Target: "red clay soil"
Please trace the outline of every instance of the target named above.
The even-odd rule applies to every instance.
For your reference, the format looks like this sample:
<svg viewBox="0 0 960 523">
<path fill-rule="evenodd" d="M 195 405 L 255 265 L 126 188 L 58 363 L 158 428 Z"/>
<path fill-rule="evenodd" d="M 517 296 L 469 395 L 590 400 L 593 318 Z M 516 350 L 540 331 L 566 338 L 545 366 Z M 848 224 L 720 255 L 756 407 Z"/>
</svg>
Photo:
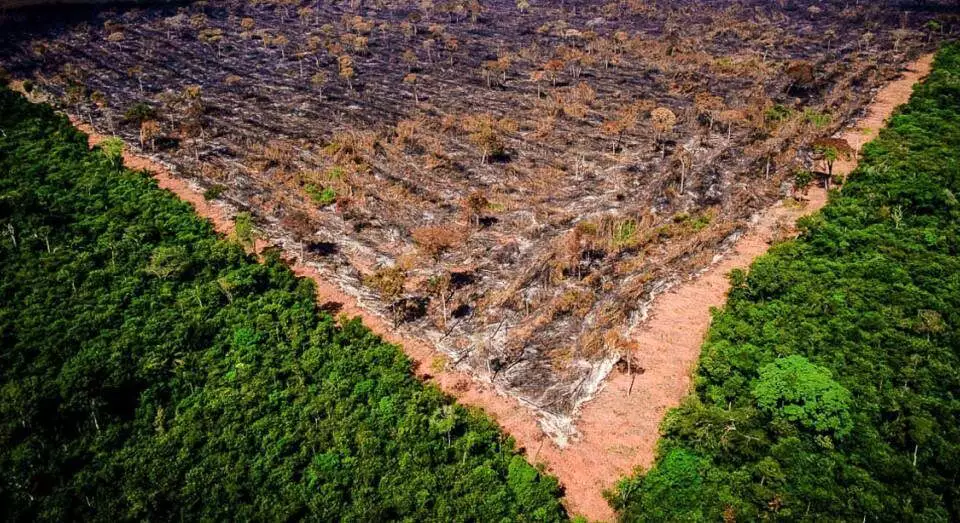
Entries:
<svg viewBox="0 0 960 523">
<path fill-rule="evenodd" d="M 531 412 L 515 400 L 497 394 L 490 385 L 474 380 L 468 373 L 436 367 L 438 352 L 421 340 L 397 335 L 388 320 L 368 311 L 357 300 L 323 278 L 313 269 L 291 260 L 293 272 L 316 282 L 318 303 L 339 303 L 341 312 L 349 317 L 359 316 L 366 326 L 389 342 L 399 344 L 416 365 L 418 377 L 436 384 L 464 405 L 481 408 L 525 449 L 530 462 L 545 462 L 548 471 L 558 477 L 565 489 L 568 511 L 595 520 L 611 520 L 615 515 L 601 494 L 618 480 L 638 467 L 648 467 L 653 463 L 660 422 L 669 409 L 678 405 L 690 391 L 692 373 L 711 320 L 710 308 L 723 306 L 729 286 L 727 275 L 734 268 L 747 268 L 756 257 L 765 253 L 774 237 L 790 229 L 797 218 L 820 209 L 826 202 L 826 191 L 811 188 L 804 203 L 795 205 L 777 204 L 766 210 L 730 252 L 700 275 L 677 286 L 655 299 L 647 322 L 637 335 L 633 362 L 646 372 L 632 374 L 613 372 L 600 393 L 582 408 L 577 426 L 581 437 L 562 448 L 544 436 Z M 910 64 L 902 77 L 883 88 L 868 108 L 867 116 L 841 135 L 856 149 L 875 137 L 895 108 L 908 100 L 913 86 L 929 72 L 933 56 L 927 55 Z M 233 229 L 232 211 L 204 199 L 202 193 L 158 162 L 131 152 L 123 153 L 126 166 L 150 172 L 161 186 L 193 205 L 198 214 L 210 220 L 218 231 L 228 235 Z M 86 124 L 73 120 L 78 128 L 88 134 L 91 147 L 104 139 Z M 846 175 L 856 166 L 855 159 L 835 164 L 835 174 Z M 261 242 L 257 246 L 258 251 L 267 245 Z"/>
</svg>

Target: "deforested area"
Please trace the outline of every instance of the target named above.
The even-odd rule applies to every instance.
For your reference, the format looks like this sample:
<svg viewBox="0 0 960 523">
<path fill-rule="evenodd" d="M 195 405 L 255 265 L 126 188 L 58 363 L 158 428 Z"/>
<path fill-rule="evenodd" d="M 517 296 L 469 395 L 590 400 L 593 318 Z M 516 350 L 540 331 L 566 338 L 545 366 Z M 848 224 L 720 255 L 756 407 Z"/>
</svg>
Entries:
<svg viewBox="0 0 960 523">
<path fill-rule="evenodd" d="M 878 139 L 864 147 L 860 165 L 821 213 L 802 219 L 799 239 L 776 246 L 746 272 L 735 272 L 726 308 L 716 315 L 697 370 L 695 394 L 666 416 L 656 464 L 650 471 L 622 481 L 612 501 L 625 521 L 754 521 L 763 519 L 818 521 L 956 521 L 960 516 L 957 478 L 960 471 L 960 267 L 960 79 L 960 46 L 952 43 L 938 53 L 931 76 L 916 87 L 909 103 L 898 110 Z"/>
<path fill-rule="evenodd" d="M 752 214 L 782 196 L 802 200 L 802 187 L 822 171 L 827 184 L 833 160 L 857 153 L 852 145 L 830 139 L 903 64 L 954 32 L 955 15 L 934 10 L 912 11 L 895 2 L 733 1 L 624 2 L 428 1 L 418 2 L 197 2 L 180 6 L 76 10 L 71 17 L 46 20 L 26 11 L 2 14 L 2 65 L 34 99 L 50 101 L 104 133 L 115 134 L 205 187 L 210 199 L 251 214 L 260 236 L 303 258 L 400 328 L 429 340 L 448 357 L 436 364 L 464 367 L 540 413 L 546 431 L 560 441 L 576 432 L 571 421 L 579 404 L 593 395 L 608 372 L 631 367 L 631 333 L 642 324 L 651 296 L 708 265 L 747 225 Z"/>
<path fill-rule="evenodd" d="M 356 321 L 339 325 L 318 308 L 310 281 L 296 278 L 273 251 L 262 264 L 245 254 L 241 244 L 249 240 L 249 228 L 239 225 L 232 238 L 218 238 L 210 225 L 146 174 L 121 167 L 122 142 L 114 139 L 88 151 L 87 138 L 49 107 L 34 104 L 0 87 L 0 443 L 0 519 L 7 521 L 230 520 L 421 521 L 554 521 L 566 519 L 557 482 L 527 463 L 504 434 L 480 412 L 468 411 L 411 375 L 410 363 L 398 347 L 384 343 Z"/>
</svg>

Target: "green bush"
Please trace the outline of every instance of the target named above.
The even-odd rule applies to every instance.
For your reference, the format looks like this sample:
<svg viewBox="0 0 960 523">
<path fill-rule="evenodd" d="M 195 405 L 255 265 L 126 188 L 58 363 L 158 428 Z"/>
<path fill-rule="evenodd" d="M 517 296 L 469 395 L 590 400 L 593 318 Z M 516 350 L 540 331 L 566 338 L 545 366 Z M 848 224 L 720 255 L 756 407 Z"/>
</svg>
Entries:
<svg viewBox="0 0 960 523">
<path fill-rule="evenodd" d="M 304 188 L 307 193 L 314 202 L 321 207 L 329 205 L 335 202 L 337 197 L 336 191 L 330 187 L 324 188 L 312 184 L 308 184 Z"/>
<path fill-rule="evenodd" d="M 220 197 L 227 188 L 225 185 L 219 184 L 212 185 L 204 191 L 203 196 L 205 200 L 214 200 Z"/>
</svg>

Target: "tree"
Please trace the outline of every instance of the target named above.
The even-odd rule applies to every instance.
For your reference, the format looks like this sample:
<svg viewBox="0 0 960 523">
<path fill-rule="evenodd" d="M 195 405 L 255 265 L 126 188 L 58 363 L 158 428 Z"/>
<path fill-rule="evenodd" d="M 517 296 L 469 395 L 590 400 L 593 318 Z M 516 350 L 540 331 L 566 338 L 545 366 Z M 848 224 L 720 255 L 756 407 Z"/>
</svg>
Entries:
<svg viewBox="0 0 960 523">
<path fill-rule="evenodd" d="M 496 60 L 488 60 L 483 62 L 481 66 L 481 71 L 488 88 L 492 87 L 495 80 L 499 86 L 506 81 L 506 75 L 510 67 L 511 63 L 510 57 L 506 55 L 502 55 Z"/>
<path fill-rule="evenodd" d="M 217 59 L 221 58 L 221 46 L 223 38 L 223 30 L 219 28 L 207 28 L 200 31 L 198 36 L 199 40 L 209 45 L 216 45 L 217 53 Z"/>
<path fill-rule="evenodd" d="M 165 279 L 179 276 L 182 272 L 186 270 L 190 263 L 190 256 L 184 245 L 177 245 L 175 246 L 159 246 L 153 252 L 145 269 L 149 273 L 158 278 Z"/>
<path fill-rule="evenodd" d="M 553 86 L 556 86 L 559 74 L 565 67 L 563 60 L 557 59 L 553 59 L 546 62 L 543 66 L 544 71 L 550 79 Z"/>
<path fill-rule="evenodd" d="M 574 47 L 565 47 L 562 52 L 562 56 L 566 67 L 570 69 L 573 77 L 576 81 L 579 79 L 585 66 L 590 65 L 593 59 L 592 56 L 589 56 L 579 49 Z"/>
<path fill-rule="evenodd" d="M 281 52 L 281 57 L 285 59 L 285 47 L 289 44 L 289 40 L 284 34 L 279 34 L 270 40 L 271 45 L 275 46 L 279 48 Z"/>
<path fill-rule="evenodd" d="M 633 129 L 636 125 L 639 114 L 636 106 L 631 105 L 620 111 L 615 118 L 605 121 L 601 128 L 601 132 L 606 135 L 615 137 L 615 141 L 612 147 L 612 152 L 616 153 L 620 148 L 624 133 Z"/>
<path fill-rule="evenodd" d="M 479 0 L 467 0 L 467 9 L 470 15 L 471 23 L 477 23 L 482 13 L 483 9 L 482 5 Z"/>
<path fill-rule="evenodd" d="M 403 81 L 406 84 L 410 86 L 413 92 L 415 100 L 415 103 L 419 103 L 419 100 L 417 88 L 418 78 L 416 74 L 412 73 L 409 73 L 404 76 Z"/>
<path fill-rule="evenodd" d="M 313 237 L 317 230 L 317 226 L 313 222 L 308 214 L 299 210 L 291 210 L 282 218 L 281 223 L 286 231 L 291 232 L 294 238 L 299 244 L 299 251 L 298 256 L 301 262 L 303 262 L 307 243 Z"/>
<path fill-rule="evenodd" d="M 452 294 L 451 275 L 447 270 L 440 274 L 432 276 L 428 279 L 427 284 L 430 291 L 437 299 L 440 303 L 441 307 L 442 329 L 446 330 L 447 326 L 447 303 Z"/>
<path fill-rule="evenodd" d="M 349 88 L 352 92 L 353 88 L 352 82 L 355 75 L 354 64 L 353 59 L 348 55 L 340 55 L 338 59 L 339 77 L 347 82 Z"/>
<path fill-rule="evenodd" d="M 831 181 L 833 177 L 833 169 L 835 162 L 839 159 L 847 160 L 852 157 L 853 151 L 849 144 L 846 140 L 839 138 L 826 138 L 814 142 L 813 149 L 816 156 L 827 165 L 827 177 L 825 181 L 825 188 L 829 190 Z"/>
<path fill-rule="evenodd" d="M 128 76 L 137 80 L 140 94 L 142 95 L 144 91 L 143 86 L 143 76 L 144 72 L 141 65 L 134 65 L 126 70 Z"/>
<path fill-rule="evenodd" d="M 65 93 L 65 101 L 69 104 L 74 105 L 77 116 L 82 116 L 81 108 L 83 103 L 87 97 L 87 90 L 85 86 L 81 84 L 74 83 L 69 85 Z"/>
<path fill-rule="evenodd" d="M 107 41 L 117 44 L 118 49 L 122 49 L 122 43 L 125 38 L 123 31 L 116 31 L 111 33 L 107 37 Z"/>
<path fill-rule="evenodd" d="M 423 41 L 421 45 L 424 50 L 427 54 L 428 60 L 432 65 L 433 62 L 433 51 L 436 45 L 436 41 L 432 38 L 428 38 Z"/>
<path fill-rule="evenodd" d="M 536 86 L 537 90 L 537 97 L 539 100 L 542 96 L 541 85 L 547 74 L 542 70 L 533 70 L 530 74 L 530 81 L 534 82 Z"/>
<path fill-rule="evenodd" d="M 726 126 L 726 136 L 727 140 L 730 140 L 732 131 L 732 126 L 736 123 L 747 121 L 747 115 L 741 109 L 727 109 L 722 111 L 717 115 L 717 119 L 721 124 Z"/>
<path fill-rule="evenodd" d="M 60 115 L 9 90 L 0 92 L 4 204 L 0 219 L 0 286 L 5 293 L 0 322 L 0 358 L 9 363 L 0 374 L 0 463 L 4 463 L 5 484 L 0 499 L 6 519 L 31 522 L 52 514 L 136 514 L 147 520 L 174 520 L 183 513 L 200 520 L 242 519 L 252 514 L 271 520 L 367 521 L 372 520 L 566 521 L 557 483 L 524 460 L 511 440 L 481 413 L 466 410 L 438 388 L 423 384 L 399 346 L 383 342 L 357 319 L 336 322 L 334 303 L 318 304 L 314 286 L 285 266 L 278 249 L 264 251 L 262 264 L 235 243 L 219 237 L 209 223 L 142 173 L 118 171 Z M 426 308 L 426 299 L 418 296 L 401 300 L 393 309 L 404 314 Z M 390 284 L 403 293 L 403 270 L 392 271 Z M 251 229 L 247 215 L 237 219 Z"/>
<path fill-rule="evenodd" d="M 443 40 L 445 48 L 448 54 L 449 62 L 450 66 L 453 66 L 456 51 L 459 50 L 460 45 L 459 40 L 455 37 L 451 35 L 444 35 Z"/>
<path fill-rule="evenodd" d="M 657 107 L 651 111 L 650 116 L 651 127 L 654 132 L 654 140 L 656 144 L 661 144 L 663 135 L 672 131 L 677 121 L 676 115 L 669 109 L 665 107 Z"/>
<path fill-rule="evenodd" d="M 125 144 L 121 138 L 117 137 L 109 137 L 101 142 L 99 145 L 100 149 L 114 167 L 119 170 L 123 165 L 123 156 Z"/>
<path fill-rule="evenodd" d="M 492 155 L 498 155 L 503 152 L 504 146 L 501 135 L 502 131 L 496 120 L 488 114 L 482 114 L 469 116 L 464 119 L 464 129 L 468 131 L 468 138 L 475 145 L 481 149 L 481 164 L 485 164 L 488 158 Z"/>
<path fill-rule="evenodd" d="M 679 194 L 682 195 L 685 193 L 686 177 L 688 171 L 694 159 L 692 152 L 684 145 L 680 145 L 674 150 L 673 155 L 674 160 L 679 164 L 681 169 L 679 187 Z"/>
<path fill-rule="evenodd" d="M 695 95 L 694 102 L 694 107 L 698 115 L 707 118 L 708 122 L 708 131 L 712 131 L 714 122 L 718 116 L 726 107 L 723 99 L 708 92 L 702 92 Z"/>
<path fill-rule="evenodd" d="M 767 364 L 759 370 L 759 378 L 753 388 L 758 407 L 772 416 L 794 422 L 804 428 L 842 438 L 852 431 L 853 423 L 850 412 L 851 393 L 832 379 L 831 373 L 828 369 L 813 364 L 801 355 L 792 355 Z"/>
<path fill-rule="evenodd" d="M 787 89 L 789 91 L 795 87 L 806 88 L 814 82 L 815 76 L 813 66 L 808 62 L 798 61 L 789 65 L 785 71 L 791 82 Z"/>
<path fill-rule="evenodd" d="M 161 129 L 158 123 L 154 120 L 145 120 L 140 125 L 140 136 L 139 140 L 142 149 L 149 143 L 151 150 L 155 150 L 155 139 L 161 135 Z"/>
<path fill-rule="evenodd" d="M 307 25 L 311 17 L 313 17 L 315 11 L 313 7 L 305 6 L 297 9 L 297 13 L 300 20 L 303 25 Z"/>
<path fill-rule="evenodd" d="M 408 49 L 403 52 L 401 56 L 401 60 L 407 65 L 407 71 L 412 72 L 417 66 L 418 60 L 418 56 L 412 49 Z"/>
<path fill-rule="evenodd" d="M 198 85 L 191 85 L 184 88 L 182 96 L 184 112 L 181 124 L 186 135 L 198 135 L 202 137 L 204 135 L 203 122 L 203 115 L 205 111 L 205 106 L 202 97 L 202 88 Z"/>
<path fill-rule="evenodd" d="M 898 52 L 901 41 L 910 37 L 913 33 L 913 31 L 903 28 L 899 28 L 892 31 L 891 35 L 893 38 L 893 51 Z"/>
<path fill-rule="evenodd" d="M 810 184 L 812 183 L 814 176 L 812 172 L 808 170 L 800 170 L 795 173 L 793 185 L 793 189 L 795 193 L 799 193 L 802 197 L 806 196 Z"/>
<path fill-rule="evenodd" d="M 757 521 L 766 519 L 836 521 L 936 519 L 946 521 L 960 518 L 960 507 L 952 502 L 960 461 L 943 457 L 960 449 L 960 434 L 955 429 L 960 406 L 952 402 L 960 356 L 950 345 L 960 331 L 952 313 L 960 292 L 943 278 L 960 272 L 960 258 L 949 243 L 960 230 L 957 209 L 960 109 L 952 98 L 960 65 L 960 48 L 952 44 L 939 53 L 934 70 L 872 144 L 843 192 L 833 194 L 824 211 L 799 222 L 800 235 L 754 261 L 749 272 L 733 271 L 726 307 L 714 314 L 696 371 L 696 386 L 690 398 L 665 417 L 655 467 L 621 484 L 613 502 L 622 521 Z M 809 172 L 796 173 L 797 188 L 811 181 Z"/>
<path fill-rule="evenodd" d="M 166 29 L 166 36 L 169 41 L 172 37 L 172 32 L 175 31 L 179 32 L 185 23 L 187 19 L 186 15 L 182 13 L 179 13 L 163 19 L 163 23 Z"/>
<path fill-rule="evenodd" d="M 484 211 L 490 206 L 489 202 L 482 192 L 478 191 L 473 191 L 463 200 L 463 209 L 464 215 L 478 227 Z"/>
<path fill-rule="evenodd" d="M 330 75 L 325 71 L 318 71 L 312 75 L 311 80 L 311 84 L 317 89 L 319 98 L 323 99 L 323 89 L 327 82 Z"/>
<path fill-rule="evenodd" d="M 252 250 L 255 246 L 256 234 L 251 214 L 247 212 L 239 212 L 234 219 L 234 228 L 233 237 L 241 246 L 248 250 Z"/>
</svg>

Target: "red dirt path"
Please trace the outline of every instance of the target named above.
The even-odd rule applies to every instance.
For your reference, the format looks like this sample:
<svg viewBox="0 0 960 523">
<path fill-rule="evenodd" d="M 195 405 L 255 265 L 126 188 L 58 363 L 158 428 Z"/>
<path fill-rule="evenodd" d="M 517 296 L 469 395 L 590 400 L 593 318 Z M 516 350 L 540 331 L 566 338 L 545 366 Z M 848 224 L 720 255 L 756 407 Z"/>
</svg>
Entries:
<svg viewBox="0 0 960 523">
<path fill-rule="evenodd" d="M 581 437 L 562 449 L 544 436 L 531 412 L 514 400 L 498 395 L 491 386 L 474 380 L 469 374 L 451 369 L 437 371 L 432 364 L 439 354 L 424 341 L 396 334 L 387 320 L 364 309 L 358 301 L 322 278 L 315 270 L 292 260 L 291 267 L 297 275 L 310 278 L 316 283 L 318 303 L 341 303 L 341 312 L 349 317 L 360 316 L 365 325 L 389 342 L 401 345 L 405 353 L 416 362 L 417 375 L 436 384 L 463 404 L 481 408 L 524 448 L 530 461 L 546 463 L 548 471 L 558 477 L 565 489 L 567 510 L 594 520 L 608 520 L 615 516 L 601 494 L 637 467 L 648 467 L 653 463 L 660 422 L 667 411 L 678 404 L 690 391 L 692 373 L 711 319 L 710 308 L 723 306 L 729 286 L 727 275 L 733 268 L 745 268 L 768 249 L 772 238 L 801 216 L 816 211 L 827 202 L 824 189 L 811 189 L 804 206 L 777 204 L 767 209 L 727 255 L 699 276 L 677 286 L 655 299 L 648 321 L 637 335 L 634 360 L 646 372 L 631 375 L 614 371 L 600 393 L 582 408 L 577 425 Z M 873 139 L 895 108 L 908 100 L 913 85 L 929 73 L 933 56 L 927 54 L 909 65 L 902 77 L 880 90 L 868 109 L 867 116 L 842 135 L 855 149 Z M 128 151 L 123 154 L 127 167 L 148 171 L 161 186 L 193 205 L 198 214 L 210 220 L 218 231 L 228 235 L 233 229 L 232 211 L 204 199 L 200 191 L 153 159 Z M 105 139 L 86 124 L 72 119 L 77 128 L 88 134 L 91 147 Z M 854 169 L 856 161 L 838 161 L 833 170 L 843 176 Z M 258 241 L 258 251 L 267 245 Z"/>
</svg>

